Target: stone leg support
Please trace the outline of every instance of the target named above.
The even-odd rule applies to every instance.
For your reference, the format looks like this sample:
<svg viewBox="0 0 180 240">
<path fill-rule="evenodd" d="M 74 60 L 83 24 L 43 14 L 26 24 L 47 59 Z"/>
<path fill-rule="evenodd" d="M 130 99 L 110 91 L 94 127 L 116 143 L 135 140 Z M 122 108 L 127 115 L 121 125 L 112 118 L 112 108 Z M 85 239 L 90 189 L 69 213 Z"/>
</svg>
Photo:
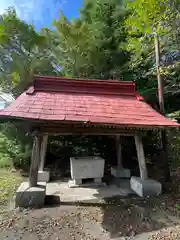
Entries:
<svg viewBox="0 0 180 240">
<path fill-rule="evenodd" d="M 77 185 L 81 185 L 82 183 L 82 179 L 74 179 L 74 184 Z"/>
<path fill-rule="evenodd" d="M 38 182 L 47 182 L 48 183 L 50 179 L 50 172 L 48 171 L 43 171 L 39 170 L 38 173 Z"/>
<path fill-rule="evenodd" d="M 121 168 L 120 169 L 117 165 L 117 167 L 111 167 L 111 173 L 114 177 L 119 178 L 128 178 L 128 180 L 131 176 L 131 173 L 129 169 Z"/>
<path fill-rule="evenodd" d="M 102 178 L 95 178 L 94 181 L 96 183 L 102 183 Z"/>
<path fill-rule="evenodd" d="M 134 191 L 141 197 L 156 196 L 161 194 L 162 190 L 162 188 L 161 183 L 155 180 L 151 179 L 142 180 L 141 178 L 136 177 L 132 177 L 130 181 L 130 185 L 132 190 Z"/>
<path fill-rule="evenodd" d="M 37 208 L 38 207 L 42 207 L 44 204 L 46 193 L 46 183 L 44 182 L 38 182 L 37 186 L 31 188 L 28 182 L 23 182 L 20 186 L 16 192 L 16 197 L 15 201 L 16 207 L 21 207 L 26 208 L 33 207 Z"/>
</svg>

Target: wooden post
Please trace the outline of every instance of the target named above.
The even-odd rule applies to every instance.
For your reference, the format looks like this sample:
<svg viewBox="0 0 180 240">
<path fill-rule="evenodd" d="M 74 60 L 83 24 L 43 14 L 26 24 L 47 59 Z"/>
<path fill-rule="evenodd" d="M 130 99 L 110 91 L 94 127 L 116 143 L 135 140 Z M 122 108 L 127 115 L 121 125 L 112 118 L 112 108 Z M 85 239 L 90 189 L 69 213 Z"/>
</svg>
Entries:
<svg viewBox="0 0 180 240">
<path fill-rule="evenodd" d="M 145 159 L 143 146 L 141 137 L 139 136 L 135 136 L 135 143 L 137 152 L 138 162 L 139 162 L 140 174 L 141 179 L 145 180 L 146 179 L 148 178 L 146 164 Z"/>
<path fill-rule="evenodd" d="M 158 95 L 160 111 L 162 115 L 165 115 L 164 98 L 164 80 L 161 74 L 160 69 L 160 44 L 159 37 L 157 33 L 154 33 L 155 48 L 156 64 L 157 73 L 158 87 Z M 170 179 L 170 170 L 168 156 L 168 144 L 166 131 L 165 129 L 161 131 L 162 144 L 163 148 L 164 156 L 163 156 L 165 168 L 165 177 L 166 181 L 169 181 Z"/>
<path fill-rule="evenodd" d="M 34 187 L 37 186 L 38 174 L 38 170 L 40 158 L 40 153 L 41 137 L 39 136 L 35 136 L 34 139 L 32 153 L 31 162 L 29 178 L 29 185 L 30 187 Z"/>
<path fill-rule="evenodd" d="M 120 135 L 116 135 L 116 143 L 117 157 L 117 166 L 121 168 L 122 166 L 122 151 L 120 139 Z"/>
<path fill-rule="evenodd" d="M 44 135 L 43 137 L 42 135 L 42 139 L 40 153 L 40 159 L 39 170 L 42 171 L 44 170 L 45 159 L 46 155 L 47 147 L 48 139 L 48 135 Z"/>
</svg>

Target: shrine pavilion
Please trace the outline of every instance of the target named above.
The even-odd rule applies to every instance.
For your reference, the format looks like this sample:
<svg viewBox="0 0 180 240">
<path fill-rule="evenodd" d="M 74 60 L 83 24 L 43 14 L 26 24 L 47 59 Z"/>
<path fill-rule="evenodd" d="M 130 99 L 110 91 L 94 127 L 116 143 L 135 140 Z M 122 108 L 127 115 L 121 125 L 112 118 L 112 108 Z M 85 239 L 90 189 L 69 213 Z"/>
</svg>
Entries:
<svg viewBox="0 0 180 240">
<path fill-rule="evenodd" d="M 143 132 L 154 129 L 175 128 L 179 127 L 179 124 L 168 119 L 156 111 L 149 105 L 145 101 L 136 91 L 136 84 L 133 82 L 126 82 L 111 80 L 84 80 L 45 76 L 35 76 L 32 85 L 24 92 L 8 107 L 0 111 L 0 118 L 5 121 L 25 121 L 29 128 L 29 133 L 34 139 L 29 178 L 29 183 L 23 185 L 19 191 L 17 192 L 17 205 L 23 205 L 22 201 L 26 201 L 30 204 L 30 199 L 36 196 L 34 205 L 38 205 L 44 201 L 45 193 L 45 188 L 47 179 L 39 179 L 48 177 L 44 171 L 44 164 L 45 160 L 48 136 L 53 135 L 114 135 L 117 139 L 117 168 L 112 170 L 115 176 L 118 172 L 121 174 L 128 173 L 128 169 L 122 169 L 121 162 L 121 151 L 120 136 L 134 136 L 140 172 L 140 178 L 134 178 L 130 176 L 132 184 L 132 189 L 140 195 L 144 196 L 144 189 L 148 189 L 150 195 L 154 192 L 160 194 L 160 183 L 154 180 L 148 179 L 146 164 L 141 136 Z M 38 182 L 41 182 L 44 188 L 40 187 Z M 18 195 L 20 191 L 21 195 Z"/>
</svg>

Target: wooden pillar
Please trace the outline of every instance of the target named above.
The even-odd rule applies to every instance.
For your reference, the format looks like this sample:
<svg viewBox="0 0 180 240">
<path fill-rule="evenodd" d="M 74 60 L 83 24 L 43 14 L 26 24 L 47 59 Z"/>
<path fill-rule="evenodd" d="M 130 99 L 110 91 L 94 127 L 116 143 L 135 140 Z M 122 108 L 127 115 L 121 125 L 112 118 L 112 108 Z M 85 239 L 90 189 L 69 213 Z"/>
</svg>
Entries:
<svg viewBox="0 0 180 240">
<path fill-rule="evenodd" d="M 145 180 L 146 179 L 148 178 L 146 165 L 143 146 L 142 140 L 140 136 L 135 136 L 135 143 L 137 152 L 138 162 L 139 162 L 140 174 L 141 179 Z"/>
<path fill-rule="evenodd" d="M 29 178 L 29 185 L 30 187 L 34 187 L 37 186 L 38 174 L 38 170 L 40 158 L 40 151 L 41 141 L 41 137 L 39 136 L 35 136 L 34 139 L 32 153 L 31 162 Z"/>
<path fill-rule="evenodd" d="M 39 170 L 42 171 L 44 170 L 44 167 L 46 155 L 47 147 L 48 139 L 48 135 L 44 135 L 43 137 L 42 135 L 42 139 L 40 153 L 40 159 Z"/>
<path fill-rule="evenodd" d="M 122 167 L 122 151 L 120 139 L 120 135 L 116 135 L 116 143 L 117 157 L 117 165 L 118 167 Z"/>
</svg>

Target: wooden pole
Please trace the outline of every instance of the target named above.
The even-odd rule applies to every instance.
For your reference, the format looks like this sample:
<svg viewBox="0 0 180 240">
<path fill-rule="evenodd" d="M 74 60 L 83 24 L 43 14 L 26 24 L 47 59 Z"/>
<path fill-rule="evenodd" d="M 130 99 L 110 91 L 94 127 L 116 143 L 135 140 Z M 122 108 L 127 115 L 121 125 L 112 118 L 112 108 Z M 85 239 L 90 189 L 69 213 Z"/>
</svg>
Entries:
<svg viewBox="0 0 180 240">
<path fill-rule="evenodd" d="M 164 83 L 160 70 L 160 45 L 159 38 L 157 34 L 157 33 L 154 34 L 155 46 L 156 63 L 157 74 L 158 86 L 158 95 L 160 111 L 163 115 L 165 115 L 164 100 Z"/>
<path fill-rule="evenodd" d="M 162 115 L 165 115 L 164 98 L 164 83 L 163 78 L 160 71 L 160 46 L 159 37 L 157 33 L 154 33 L 155 48 L 156 62 L 157 73 L 158 87 L 158 95 L 160 111 Z M 165 170 L 165 180 L 168 181 L 170 180 L 170 174 L 168 157 L 168 153 L 167 138 L 166 130 L 165 129 L 161 131 L 161 136 L 163 149 L 164 157 L 163 155 L 164 160 Z"/>
<path fill-rule="evenodd" d="M 116 135 L 116 143 L 117 157 L 117 166 L 121 168 L 122 166 L 122 151 L 120 139 L 120 135 Z"/>
<path fill-rule="evenodd" d="M 39 170 L 42 171 L 44 170 L 45 159 L 46 155 L 47 147 L 48 139 L 48 135 L 44 135 L 43 137 L 42 135 L 42 140 L 40 152 L 40 159 Z"/>
<path fill-rule="evenodd" d="M 135 142 L 137 153 L 138 160 L 139 164 L 140 172 L 140 176 L 142 180 L 146 180 L 148 178 L 146 164 L 144 153 L 144 151 L 141 137 L 137 136 L 135 136 Z"/>
<path fill-rule="evenodd" d="M 34 139 L 32 153 L 31 162 L 29 178 L 29 185 L 30 187 L 34 187 L 37 186 L 38 175 L 38 171 L 40 156 L 40 150 L 41 140 L 40 136 L 35 136 Z"/>
</svg>

